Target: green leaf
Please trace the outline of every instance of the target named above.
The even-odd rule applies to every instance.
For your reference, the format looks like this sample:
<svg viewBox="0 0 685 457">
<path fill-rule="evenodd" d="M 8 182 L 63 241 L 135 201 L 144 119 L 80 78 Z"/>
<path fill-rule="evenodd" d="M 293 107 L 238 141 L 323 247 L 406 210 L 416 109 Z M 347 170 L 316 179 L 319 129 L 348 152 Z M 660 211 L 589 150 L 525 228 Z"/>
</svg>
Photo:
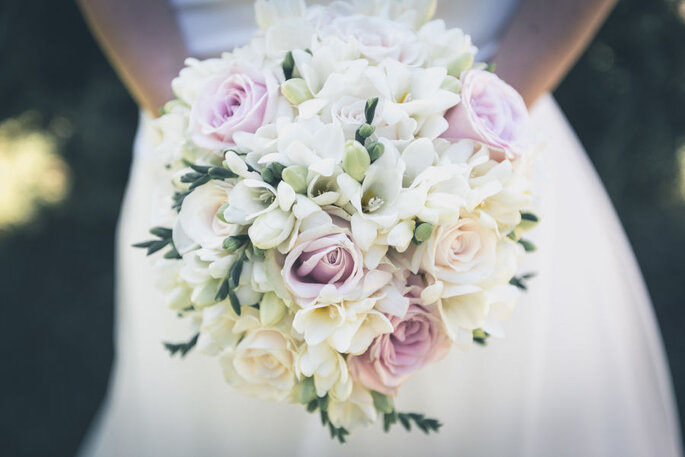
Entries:
<svg viewBox="0 0 685 457">
<path fill-rule="evenodd" d="M 180 181 L 184 183 L 192 183 L 198 179 L 199 179 L 206 175 L 201 173 L 195 172 L 185 173 L 182 177 L 181 175 Z"/>
<path fill-rule="evenodd" d="M 154 227 L 149 230 L 149 233 L 160 238 L 167 239 L 171 239 L 172 235 L 172 230 L 168 228 L 157 226 L 159 227 Z"/>
<path fill-rule="evenodd" d="M 233 290 L 229 290 L 228 292 L 228 296 L 230 301 L 231 306 L 235 313 L 239 316 L 241 315 L 241 307 L 240 302 Z"/>
<path fill-rule="evenodd" d="M 407 417 L 408 416 L 402 415 L 398 415 L 399 420 L 401 424 L 406 430 L 407 431 L 411 431 L 411 423 Z"/>
<path fill-rule="evenodd" d="M 526 252 L 532 252 L 536 250 L 536 246 L 531 242 L 522 238 L 517 241 L 524 247 L 524 248 Z"/>
<path fill-rule="evenodd" d="M 180 353 L 180 356 L 183 357 L 195 346 L 197 342 L 199 337 L 199 333 L 196 333 L 190 340 L 186 342 L 180 343 L 174 343 L 164 342 L 164 347 L 169 351 L 171 356 L 175 355 L 176 353 Z"/>
<path fill-rule="evenodd" d="M 190 193 L 190 191 L 184 191 L 180 192 L 175 192 L 173 196 L 173 200 L 174 202 L 172 206 L 172 210 L 173 209 L 180 211 L 182 204 L 184 200 Z"/>
<path fill-rule="evenodd" d="M 159 241 L 157 240 L 149 240 L 147 241 L 141 242 L 133 244 L 132 247 L 139 248 L 147 249 L 149 247 L 153 244 Z"/>
<path fill-rule="evenodd" d="M 172 244 L 171 249 L 162 256 L 166 259 L 181 259 L 182 257 L 177 251 L 175 247 L 172 242 Z"/>
<path fill-rule="evenodd" d="M 169 244 L 170 240 L 158 240 L 154 242 L 148 247 L 147 256 L 148 254 L 148 256 L 162 249 Z"/>
<path fill-rule="evenodd" d="M 533 213 L 527 212 L 521 212 L 521 218 L 522 220 L 526 220 L 532 222 L 539 222 L 539 217 Z"/>
<path fill-rule="evenodd" d="M 220 167 L 214 167 L 209 170 L 208 175 L 213 179 L 225 179 L 234 178 L 238 176 L 230 170 L 226 168 Z"/>
<path fill-rule="evenodd" d="M 288 51 L 284 59 L 282 66 L 284 74 L 286 80 L 292 78 L 294 68 L 295 64 L 293 56 L 291 51 Z"/>
<path fill-rule="evenodd" d="M 365 118 L 367 124 L 372 124 L 375 114 L 376 108 L 378 103 L 378 99 L 379 98 L 375 97 L 367 100 L 365 107 Z"/>
<path fill-rule="evenodd" d="M 230 288 L 234 288 L 238 287 L 240 278 L 242 272 L 243 266 L 243 259 L 237 259 L 230 267 L 228 276 Z"/>
<path fill-rule="evenodd" d="M 493 62 L 491 62 L 486 65 L 485 70 L 486 71 L 493 73 L 494 73 L 496 68 L 496 64 Z"/>
<path fill-rule="evenodd" d="M 307 404 L 306 409 L 307 411 L 311 413 L 317 410 L 318 408 L 319 402 L 318 404 L 318 399 L 314 399 Z"/>
<path fill-rule="evenodd" d="M 208 175 L 203 175 L 203 176 L 199 178 L 192 183 L 189 188 L 189 192 L 200 186 L 205 184 L 211 180 L 210 176 Z"/>
<path fill-rule="evenodd" d="M 372 390 L 370 392 L 372 396 L 375 409 L 379 412 L 389 414 L 394 411 L 394 407 L 393 402 L 391 398 L 381 393 Z"/>
<path fill-rule="evenodd" d="M 197 165 L 187 162 L 185 163 L 192 169 L 197 172 L 202 174 L 206 174 L 208 173 L 210 168 L 213 168 L 210 166 L 205 166 Z"/>
<path fill-rule="evenodd" d="M 228 278 L 225 278 L 220 284 L 219 288 L 215 297 L 215 301 L 219 302 L 225 300 L 228 296 L 230 288 L 229 282 Z"/>
</svg>

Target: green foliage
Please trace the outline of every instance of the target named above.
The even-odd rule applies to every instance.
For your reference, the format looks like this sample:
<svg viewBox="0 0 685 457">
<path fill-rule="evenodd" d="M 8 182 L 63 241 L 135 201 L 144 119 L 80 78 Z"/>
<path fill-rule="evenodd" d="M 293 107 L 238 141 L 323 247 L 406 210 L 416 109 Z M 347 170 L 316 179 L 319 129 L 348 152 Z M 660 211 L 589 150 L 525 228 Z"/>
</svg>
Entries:
<svg viewBox="0 0 685 457">
<path fill-rule="evenodd" d="M 401 413 L 394 410 L 390 413 L 383 414 L 383 428 L 386 433 L 389 432 L 393 425 L 399 422 L 406 431 L 411 431 L 412 423 L 419 429 L 426 434 L 433 432 L 437 433 L 442 425 L 437 419 L 425 417 L 425 415 L 418 413 Z"/>
<path fill-rule="evenodd" d="M 172 236 L 172 230 L 164 227 L 154 227 L 148 232 L 159 239 L 150 240 L 133 244 L 133 247 L 147 249 L 147 256 L 151 255 L 159 251 L 167 246 L 171 247 L 164 255 L 165 258 L 170 259 L 180 259 L 181 257 L 178 253 L 173 243 Z"/>
<path fill-rule="evenodd" d="M 473 330 L 473 341 L 478 344 L 482 345 L 486 345 L 487 339 L 490 335 L 486 332 L 480 328 L 478 329 Z"/>
<path fill-rule="evenodd" d="M 346 438 L 350 432 L 343 427 L 337 427 L 331 423 L 327 412 L 328 406 L 328 397 L 327 395 L 323 397 L 318 397 L 312 400 L 308 403 L 306 408 L 308 412 L 312 413 L 319 409 L 321 421 L 323 426 L 327 426 L 329 430 L 332 439 L 337 439 L 341 444 L 346 442 Z"/>
<path fill-rule="evenodd" d="M 526 282 L 530 279 L 534 277 L 536 274 L 531 272 L 532 273 L 527 273 L 520 276 L 515 276 L 510 279 L 509 284 L 513 285 L 517 287 L 522 290 L 527 290 L 527 286 Z"/>
<path fill-rule="evenodd" d="M 164 346 L 169 352 L 172 357 L 179 352 L 181 359 L 195 346 L 197 342 L 199 337 L 199 333 L 196 333 L 191 339 L 186 342 L 179 343 L 175 343 L 163 342 Z"/>
</svg>

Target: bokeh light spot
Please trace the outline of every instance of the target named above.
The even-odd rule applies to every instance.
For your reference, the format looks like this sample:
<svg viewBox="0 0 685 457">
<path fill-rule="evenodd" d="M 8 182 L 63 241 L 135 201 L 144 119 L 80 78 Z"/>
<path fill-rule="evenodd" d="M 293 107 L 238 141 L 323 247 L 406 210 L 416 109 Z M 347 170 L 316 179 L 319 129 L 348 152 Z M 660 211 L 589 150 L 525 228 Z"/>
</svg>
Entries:
<svg viewBox="0 0 685 457">
<path fill-rule="evenodd" d="M 67 165 L 57 153 L 58 138 L 68 137 L 71 133 L 71 125 L 66 118 L 56 118 L 51 124 L 51 131 L 40 130 L 32 126 L 35 113 L 28 113 L 18 117 L 8 119 L 0 123 L 0 232 L 29 222 L 37 216 L 41 207 L 61 203 L 67 195 L 69 186 L 69 171 Z"/>
</svg>

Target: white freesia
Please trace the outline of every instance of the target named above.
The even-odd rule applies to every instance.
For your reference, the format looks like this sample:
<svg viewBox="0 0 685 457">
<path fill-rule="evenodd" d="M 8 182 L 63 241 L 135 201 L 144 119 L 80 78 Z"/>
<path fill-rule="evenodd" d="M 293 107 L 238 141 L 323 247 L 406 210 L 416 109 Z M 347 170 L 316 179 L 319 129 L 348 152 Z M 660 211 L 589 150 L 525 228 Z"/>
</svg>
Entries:
<svg viewBox="0 0 685 457">
<path fill-rule="evenodd" d="M 225 182 L 213 180 L 208 183 L 200 186 L 185 198 L 173 229 L 173 240 L 177 251 L 182 255 L 198 246 L 208 249 L 220 249 L 224 238 L 237 233 L 238 227 L 221 219 L 218 214 L 221 207 L 227 203 L 233 186 Z"/>
<path fill-rule="evenodd" d="M 371 424 L 376 420 L 377 413 L 374 407 L 373 399 L 369 391 L 356 382 L 348 399 L 343 402 L 333 400 L 329 402 L 328 409 L 328 413 L 331 423 L 337 427 L 343 427 L 348 430 L 352 430 L 360 426 Z"/>
<path fill-rule="evenodd" d="M 299 356 L 297 363 L 298 370 L 304 377 L 313 377 L 316 390 L 318 396 L 322 397 L 329 393 L 332 398 L 338 401 L 343 401 L 348 398 L 352 390 L 353 385 L 346 362 L 342 355 L 325 344 L 319 344 L 317 345 L 306 345 L 303 351 Z"/>
<path fill-rule="evenodd" d="M 339 352 L 357 354 L 366 350 L 376 336 L 392 331 L 392 325 L 386 316 L 373 309 L 376 299 L 368 298 L 354 302 L 346 302 L 328 305 L 322 304 L 300 310 L 294 315 L 293 328 L 304 335 L 305 341 L 310 345 L 320 344 L 325 341 Z"/>
<path fill-rule="evenodd" d="M 271 185 L 262 181 L 254 179 L 246 179 L 239 182 L 232 190 L 229 197 L 228 206 L 224 212 L 224 219 L 228 222 L 242 225 L 246 225 L 261 215 L 266 214 L 274 210 L 278 207 L 277 192 Z"/>
<path fill-rule="evenodd" d="M 277 247 L 289 237 L 295 224 L 295 217 L 292 213 L 286 212 L 280 209 L 276 209 L 272 211 L 261 215 L 253 222 L 248 231 L 250 239 L 255 246 L 261 249 L 269 249 Z"/>
</svg>

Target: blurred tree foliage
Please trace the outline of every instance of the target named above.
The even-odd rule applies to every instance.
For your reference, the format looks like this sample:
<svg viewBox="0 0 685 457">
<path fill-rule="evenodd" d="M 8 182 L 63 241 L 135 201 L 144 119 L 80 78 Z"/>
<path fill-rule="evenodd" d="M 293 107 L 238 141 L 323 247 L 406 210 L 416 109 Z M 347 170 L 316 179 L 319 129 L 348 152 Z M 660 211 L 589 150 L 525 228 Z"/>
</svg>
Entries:
<svg viewBox="0 0 685 457">
<path fill-rule="evenodd" d="M 0 300 L 4 312 L 0 324 L 0 343 L 4 367 L 0 382 L 0 432 L 4 455 L 21 456 L 37 455 L 72 456 L 105 394 L 112 356 L 114 231 L 127 176 L 138 111 L 96 46 L 73 3 L 39 0 L 31 2 L 0 2 L 0 54 L 3 64 L 0 73 L 0 121 L 9 118 L 30 119 L 27 128 L 52 134 L 72 180 L 67 200 L 59 206 L 40 208 L 35 219 L 22 227 L 0 228 Z M 685 397 L 685 335 L 679 330 L 685 320 L 685 262 L 685 77 L 685 33 L 683 0 L 622 0 L 596 39 L 555 95 L 594 161 L 632 241 L 650 289 L 666 343 L 678 394 Z"/>
</svg>

